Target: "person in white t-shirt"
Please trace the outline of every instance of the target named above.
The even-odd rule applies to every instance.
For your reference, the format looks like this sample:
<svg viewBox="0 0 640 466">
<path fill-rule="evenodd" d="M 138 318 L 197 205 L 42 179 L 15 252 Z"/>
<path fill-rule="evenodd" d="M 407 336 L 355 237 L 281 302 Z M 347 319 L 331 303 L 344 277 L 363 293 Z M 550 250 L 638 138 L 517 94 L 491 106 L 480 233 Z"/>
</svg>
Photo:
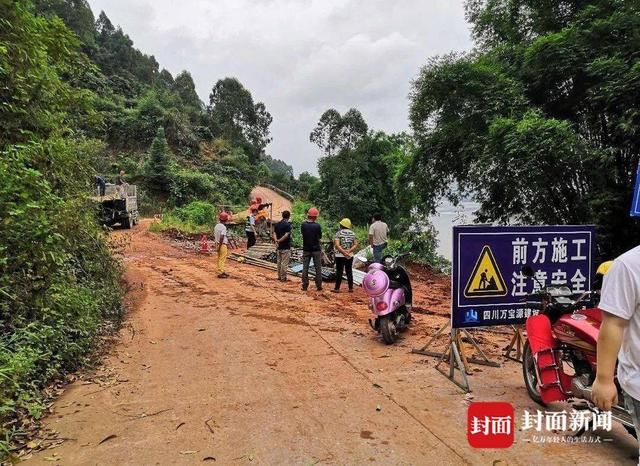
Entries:
<svg viewBox="0 0 640 466">
<path fill-rule="evenodd" d="M 602 319 L 597 346 L 597 374 L 592 389 L 592 398 L 595 405 L 606 412 L 618 403 L 618 394 L 614 379 L 614 375 L 617 359 L 618 363 L 617 372 L 618 380 L 624 392 L 625 403 L 632 416 L 637 435 L 640 439 L 640 245 L 618 257 L 604 277 L 599 307 L 602 311 Z"/>
<path fill-rule="evenodd" d="M 225 212 L 221 212 L 219 215 L 219 223 L 216 224 L 214 228 L 214 237 L 218 256 L 217 261 L 217 272 L 219 278 L 227 278 L 228 276 L 225 271 L 225 264 L 228 251 L 228 245 L 227 228 L 225 224 L 229 219 L 229 215 Z"/>
<path fill-rule="evenodd" d="M 378 263 L 382 263 L 382 253 L 387 246 L 389 229 L 387 224 L 383 222 L 381 214 L 377 213 L 373 215 L 373 221 L 369 229 L 368 235 L 369 243 L 373 250 L 374 262 Z"/>
</svg>

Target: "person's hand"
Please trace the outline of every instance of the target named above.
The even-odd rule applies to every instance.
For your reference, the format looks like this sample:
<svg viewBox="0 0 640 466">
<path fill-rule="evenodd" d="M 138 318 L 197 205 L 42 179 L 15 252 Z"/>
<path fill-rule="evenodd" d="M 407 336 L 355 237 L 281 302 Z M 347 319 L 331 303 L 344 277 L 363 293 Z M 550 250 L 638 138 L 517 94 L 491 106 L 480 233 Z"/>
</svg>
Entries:
<svg viewBox="0 0 640 466">
<path fill-rule="evenodd" d="M 596 379 L 592 387 L 592 401 L 598 408 L 604 411 L 610 411 L 612 406 L 616 405 L 618 402 L 618 392 L 613 379 L 603 381 L 597 378 Z"/>
</svg>

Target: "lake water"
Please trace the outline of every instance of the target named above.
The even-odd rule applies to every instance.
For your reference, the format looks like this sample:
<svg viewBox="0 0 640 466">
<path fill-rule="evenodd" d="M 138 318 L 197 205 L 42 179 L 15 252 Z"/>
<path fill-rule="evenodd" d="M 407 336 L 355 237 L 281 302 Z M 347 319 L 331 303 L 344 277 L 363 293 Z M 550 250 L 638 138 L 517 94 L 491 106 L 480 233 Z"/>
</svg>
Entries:
<svg viewBox="0 0 640 466">
<path fill-rule="evenodd" d="M 451 205 L 449 202 L 444 202 L 437 208 L 437 214 L 431 217 L 430 220 L 438 233 L 438 238 L 439 242 L 438 253 L 450 261 L 452 258 L 452 229 L 454 225 L 461 225 L 474 223 L 475 213 L 479 208 L 479 203 L 473 202 L 463 202 L 456 206 Z"/>
</svg>

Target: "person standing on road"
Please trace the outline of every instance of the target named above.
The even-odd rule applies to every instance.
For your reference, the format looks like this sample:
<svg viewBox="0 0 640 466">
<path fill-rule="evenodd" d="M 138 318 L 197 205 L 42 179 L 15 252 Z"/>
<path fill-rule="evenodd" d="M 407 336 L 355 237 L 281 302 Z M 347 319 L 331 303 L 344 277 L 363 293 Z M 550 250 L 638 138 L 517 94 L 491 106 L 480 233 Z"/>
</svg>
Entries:
<svg viewBox="0 0 640 466">
<path fill-rule="evenodd" d="M 382 253 L 387 246 L 389 229 L 387 224 L 383 222 L 381 214 L 377 213 L 373 215 L 373 221 L 369 229 L 368 236 L 369 244 L 373 250 L 374 262 L 378 263 L 382 263 Z"/>
<path fill-rule="evenodd" d="M 336 278 L 335 287 L 332 292 L 338 293 L 342 282 L 343 271 L 346 271 L 349 292 L 353 292 L 353 254 L 358 246 L 358 241 L 352 230 L 352 224 L 349 218 L 345 218 L 340 221 L 339 225 L 340 229 L 336 234 L 334 239 L 336 272 Z"/>
<path fill-rule="evenodd" d="M 274 228 L 273 239 L 277 246 L 277 260 L 278 280 L 283 281 L 287 281 L 287 271 L 290 259 L 291 251 L 291 233 L 290 212 L 286 210 L 282 212 L 282 220 L 275 225 Z"/>
<path fill-rule="evenodd" d="M 614 378 L 617 359 L 618 363 L 617 371 L 618 381 L 624 392 L 624 402 L 631 414 L 638 439 L 640 439 L 640 245 L 618 257 L 604 277 L 599 307 L 602 311 L 602 320 L 597 343 L 597 368 L 596 379 L 592 388 L 592 398 L 595 405 L 602 410 L 608 411 L 618 403 L 618 393 Z"/>
<path fill-rule="evenodd" d="M 256 218 L 258 210 L 252 206 L 250 213 L 250 216 L 247 217 L 247 223 L 245 228 L 245 232 L 247 237 L 247 249 L 255 245 L 256 243 Z"/>
<path fill-rule="evenodd" d="M 308 274 L 311 259 L 313 258 L 315 271 L 315 280 L 317 291 L 322 291 L 322 253 L 321 246 L 322 230 L 320 225 L 316 222 L 319 212 L 314 206 L 307 211 L 307 220 L 301 224 L 301 234 L 303 241 L 303 259 L 302 282 L 302 290 L 307 291 L 309 284 Z"/>
<path fill-rule="evenodd" d="M 217 268 L 218 278 L 227 278 L 228 276 L 225 271 L 225 263 L 228 251 L 228 242 L 226 222 L 230 219 L 226 212 L 221 212 L 219 215 L 219 221 L 214 228 L 214 239 L 216 244 L 217 256 Z"/>
</svg>

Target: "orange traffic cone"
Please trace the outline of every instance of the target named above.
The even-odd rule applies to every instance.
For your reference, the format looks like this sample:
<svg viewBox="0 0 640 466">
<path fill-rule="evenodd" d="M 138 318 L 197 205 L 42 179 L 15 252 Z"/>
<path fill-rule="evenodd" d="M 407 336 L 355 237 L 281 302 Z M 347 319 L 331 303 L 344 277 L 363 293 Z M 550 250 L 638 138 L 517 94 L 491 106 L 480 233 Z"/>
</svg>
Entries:
<svg viewBox="0 0 640 466">
<path fill-rule="evenodd" d="M 208 254 L 209 252 L 208 238 L 207 235 L 202 235 L 201 240 L 201 248 L 200 252 L 204 254 Z"/>
</svg>

